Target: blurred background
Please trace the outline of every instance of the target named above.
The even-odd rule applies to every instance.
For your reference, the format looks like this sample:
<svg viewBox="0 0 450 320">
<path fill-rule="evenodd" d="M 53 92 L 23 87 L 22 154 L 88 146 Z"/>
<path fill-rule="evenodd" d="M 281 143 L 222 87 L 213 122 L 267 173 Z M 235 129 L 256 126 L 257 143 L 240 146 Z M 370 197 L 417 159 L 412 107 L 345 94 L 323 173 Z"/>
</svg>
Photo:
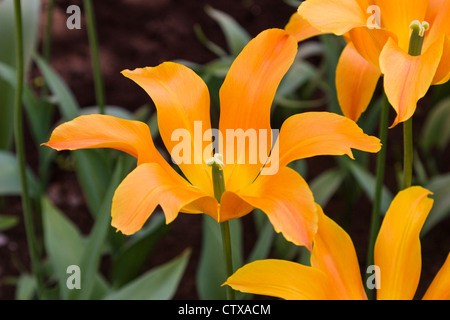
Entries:
<svg viewBox="0 0 450 320">
<path fill-rule="evenodd" d="M 191 67 L 208 83 L 217 117 L 217 93 L 229 64 L 247 41 L 265 29 L 284 27 L 300 2 L 284 0 L 113 0 L 105 1 L 93 0 L 105 104 L 109 113 L 150 122 L 156 145 L 163 146 L 154 126 L 154 105 L 144 91 L 119 73 L 123 70 L 155 65 L 174 59 Z M 90 42 L 83 0 L 54 0 L 49 12 L 49 0 L 27 0 L 22 3 L 36 20 L 29 18 L 30 48 L 26 82 L 34 97 L 35 106 L 25 106 L 25 126 L 26 154 L 32 189 L 36 187 L 37 215 L 43 217 L 43 223 L 35 222 L 47 287 L 55 288 L 50 297 L 65 298 L 58 277 L 54 278 L 60 248 L 52 247 L 59 237 L 45 232 L 50 225 L 68 225 L 67 231 L 60 230 L 61 234 L 76 234 L 85 241 L 89 240 L 98 217 L 93 212 L 101 206 L 80 175 L 78 166 L 82 159 L 72 159 L 71 152 L 47 153 L 39 144 L 47 141 L 51 131 L 57 123 L 70 118 L 73 105 L 90 113 L 98 103 Z M 204 216 L 182 214 L 167 227 L 160 218 L 149 223 L 142 236 L 128 239 L 109 230 L 104 245 L 99 252 L 98 272 L 104 280 L 104 292 L 126 286 L 149 270 L 166 263 L 190 249 L 189 258 L 167 298 L 180 299 L 195 299 L 221 296 L 211 292 L 197 274 L 209 274 L 214 267 L 203 263 L 205 248 L 201 245 L 210 240 Z M 418 109 L 415 129 L 421 154 L 416 165 L 416 177 L 440 197 L 439 210 L 429 228 L 434 230 L 423 238 L 424 265 L 419 294 L 423 292 L 442 264 L 450 247 L 449 227 L 450 197 L 450 171 L 448 143 L 450 120 L 449 85 L 437 87 L 420 103 L 425 106 Z M 309 183 L 328 215 L 337 220 L 352 237 L 362 266 L 364 267 L 370 217 L 370 189 L 373 179 L 374 157 L 357 154 L 357 166 L 340 159 L 321 157 L 292 164 Z M 308 40 L 300 45 L 299 56 L 291 71 L 283 82 L 275 101 L 277 113 L 273 115 L 274 128 L 291 114 L 312 110 L 325 110 L 340 113 L 334 89 L 334 71 L 344 40 L 331 35 Z M 33 299 L 35 284 L 29 276 L 31 269 L 19 191 L 14 173 L 14 146 L 3 132 L 0 159 L 0 239 L 0 299 Z M 262 213 L 243 217 L 239 228 L 243 259 L 273 257 L 307 261 L 305 254 L 277 237 L 271 229 L 267 229 Z M 401 128 L 390 130 L 386 190 L 386 202 L 396 189 L 398 167 L 401 163 L 402 149 L 395 141 L 401 141 Z M 0 62 L 13 67 L 12 34 L 4 18 L 0 26 Z M 98 165 L 90 169 L 97 174 L 105 167 L 107 179 L 113 179 L 118 153 L 108 152 L 94 159 Z M 4 129 L 7 125 L 7 95 L 13 90 L 6 80 L 7 68 L 2 64 L 0 68 L 0 95 Z M 65 11 L 72 4 L 81 8 L 81 29 L 68 29 L 66 23 L 71 14 Z M 377 107 L 361 121 L 366 132 L 377 135 Z M 100 198 L 107 197 L 110 180 L 105 180 Z M 5 15 L 6 0 L 0 1 L 0 18 Z M 126 158 L 125 163 L 131 168 L 134 160 Z M 39 58 L 33 57 L 32 51 L 38 52 Z M 25 4 L 36 1 L 36 6 Z M 104 158 L 110 164 L 103 166 Z M 65 221 L 58 223 L 60 215 Z M 373 104 L 379 103 L 375 96 Z M 47 13 L 52 12 L 50 21 Z"/>
</svg>

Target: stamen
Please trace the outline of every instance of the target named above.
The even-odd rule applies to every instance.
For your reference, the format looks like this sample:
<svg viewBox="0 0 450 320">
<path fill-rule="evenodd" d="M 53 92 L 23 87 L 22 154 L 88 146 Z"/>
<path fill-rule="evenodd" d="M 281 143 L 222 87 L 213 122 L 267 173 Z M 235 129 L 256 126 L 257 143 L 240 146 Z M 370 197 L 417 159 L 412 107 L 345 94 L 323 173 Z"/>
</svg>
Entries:
<svg viewBox="0 0 450 320">
<path fill-rule="evenodd" d="M 425 21 L 421 22 L 417 20 L 415 20 L 410 24 L 410 28 L 412 31 L 410 38 L 409 49 L 408 53 L 413 56 L 417 56 L 421 54 L 422 47 L 424 39 L 425 33 L 429 28 L 430 27 L 429 23 Z"/>
<path fill-rule="evenodd" d="M 226 166 L 225 165 L 223 161 L 223 157 L 220 153 L 216 153 L 213 157 L 205 161 L 206 165 L 213 167 L 214 166 L 218 168 L 220 170 L 224 170 L 222 169 Z"/>
</svg>

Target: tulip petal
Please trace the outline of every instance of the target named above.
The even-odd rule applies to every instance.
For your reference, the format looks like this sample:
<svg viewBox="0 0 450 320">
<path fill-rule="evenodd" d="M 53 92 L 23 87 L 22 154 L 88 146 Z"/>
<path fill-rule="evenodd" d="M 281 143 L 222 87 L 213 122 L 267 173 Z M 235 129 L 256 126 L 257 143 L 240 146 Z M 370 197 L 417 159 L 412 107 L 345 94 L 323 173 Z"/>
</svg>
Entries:
<svg viewBox="0 0 450 320">
<path fill-rule="evenodd" d="M 291 17 L 288 23 L 285 27 L 285 30 L 290 34 L 295 37 L 298 42 L 300 42 L 307 39 L 324 33 L 322 32 L 311 25 L 310 23 L 297 13 L 294 13 Z"/>
<path fill-rule="evenodd" d="M 428 5 L 428 1 L 420 0 L 374 0 L 375 4 L 379 7 L 381 18 L 381 27 L 386 29 L 397 35 L 399 48 L 406 52 L 408 51 L 410 36 L 410 31 L 409 26 L 414 20 L 418 20 L 421 22 L 424 20 Z"/>
<path fill-rule="evenodd" d="M 433 280 L 431 284 L 425 294 L 423 298 L 425 300 L 450 300 L 450 253 L 447 257 L 445 262 Z"/>
<path fill-rule="evenodd" d="M 380 54 L 386 43 L 389 38 L 396 40 L 396 35 L 384 29 L 369 29 L 365 27 L 352 28 L 354 29 L 349 31 L 348 36 L 350 40 L 353 44 L 355 48 L 362 57 L 369 62 L 375 67 L 379 70 L 379 58 Z"/>
<path fill-rule="evenodd" d="M 326 300 L 330 299 L 329 288 L 329 281 L 325 274 L 317 269 L 289 261 L 271 259 L 255 261 L 245 265 L 228 278 L 225 284 L 230 286 L 234 289 L 239 291 L 282 298 L 288 300 Z"/>
<path fill-rule="evenodd" d="M 380 289 L 377 290 L 377 298 L 381 300 L 404 300 L 408 300 L 414 297 L 419 281 L 421 270 L 421 248 L 419 236 L 422 227 L 433 204 L 433 200 L 427 196 L 432 193 L 421 187 L 414 186 L 399 192 L 392 202 L 383 220 L 376 242 L 374 252 L 374 259 L 375 263 L 380 269 Z"/>
<path fill-rule="evenodd" d="M 261 175 L 247 188 L 238 193 L 239 197 L 252 206 L 262 210 L 268 217 L 276 232 L 281 232 L 286 239 L 298 245 L 303 245 L 311 249 L 311 243 L 314 235 L 317 229 L 317 222 L 316 209 L 312 193 L 304 179 L 295 171 L 287 167 L 280 167 L 278 173 L 271 175 Z"/>
<path fill-rule="evenodd" d="M 336 87 L 339 104 L 344 115 L 354 121 L 358 120 L 360 116 L 366 109 L 371 100 L 381 74 L 381 72 L 359 54 L 352 43 L 349 43 L 343 51 L 340 57 L 336 71 Z"/>
<path fill-rule="evenodd" d="M 433 80 L 432 83 L 436 85 L 443 84 L 450 80 L 450 36 L 446 36 L 445 38 L 443 52 L 439 65 L 437 69 Z M 450 17 L 449 20 L 450 22 Z"/>
<path fill-rule="evenodd" d="M 180 211 L 185 211 L 188 213 L 198 213 L 203 212 L 217 219 L 218 204 L 214 198 L 209 196 L 190 184 L 180 176 L 176 179 L 170 175 L 157 164 L 153 163 L 146 163 L 139 166 L 130 173 L 122 182 L 116 190 L 113 198 L 112 207 L 112 225 L 123 233 L 128 235 L 137 232 L 143 225 L 158 205 L 161 206 L 166 218 L 166 224 L 174 220 Z"/>
<path fill-rule="evenodd" d="M 75 119 L 60 125 L 54 130 L 48 142 L 43 144 L 57 150 L 70 150 L 96 148 L 111 148 L 123 151 L 132 155 L 138 159 L 138 164 L 149 162 L 156 162 L 165 167 L 165 161 L 155 147 L 150 132 L 149 127 L 143 122 L 122 119 L 107 115 L 94 114 L 80 116 Z"/>
<path fill-rule="evenodd" d="M 219 129 L 223 136 L 223 143 L 225 166 L 224 173 L 226 190 L 234 191 L 249 184 L 255 179 L 264 163 L 272 145 L 270 119 L 270 110 L 276 90 L 281 80 L 291 65 L 297 53 L 297 41 L 285 31 L 280 29 L 270 29 L 262 32 L 249 42 L 233 63 L 220 90 L 220 118 Z M 258 140 L 258 147 L 253 148 L 249 145 L 256 139 L 245 138 L 245 134 L 254 135 Z M 236 137 L 227 135 L 235 132 Z M 238 140 L 245 141 L 238 145 Z M 253 159 L 258 155 L 258 159 Z M 262 149 L 264 145 L 266 150 Z"/>
<path fill-rule="evenodd" d="M 389 39 L 380 55 L 380 66 L 381 70 L 384 75 L 384 89 L 390 103 L 397 113 L 397 116 L 391 128 L 395 126 L 400 122 L 408 120 L 414 114 L 418 100 L 422 98 L 427 92 L 432 82 L 441 58 L 443 50 L 443 40 L 436 42 L 426 51 L 420 56 L 411 56 L 405 52 L 391 39 Z"/>
<path fill-rule="evenodd" d="M 212 141 L 203 141 L 203 136 L 206 131 L 211 129 L 210 118 L 210 99 L 207 87 L 200 77 L 192 70 L 180 64 L 171 62 L 165 62 L 156 67 L 139 68 L 132 71 L 124 70 L 122 74 L 134 81 L 146 91 L 153 101 L 157 109 L 158 125 L 162 140 L 172 157 L 190 182 L 203 190 L 212 194 L 212 185 L 210 175 L 210 171 L 206 165 L 203 156 L 204 150 Z M 211 151 L 208 156 L 211 156 Z"/>
<path fill-rule="evenodd" d="M 298 13 L 311 24 L 311 25 L 324 33 L 333 33 L 337 35 L 342 35 L 352 29 L 352 28 L 366 26 L 367 20 L 365 9 L 363 11 L 357 0 L 308 0 L 302 2 L 298 9 Z"/>
<path fill-rule="evenodd" d="M 292 116 L 285 121 L 281 127 L 277 143 L 279 143 L 279 163 L 280 167 L 284 166 L 293 160 L 306 158 L 321 155 L 341 155 L 346 154 L 353 159 L 352 148 L 368 152 L 379 152 L 381 145 L 378 138 L 366 135 L 358 125 L 353 121 L 345 117 L 333 113 L 323 112 L 307 112 Z"/>
<path fill-rule="evenodd" d="M 324 214 L 319 205 L 318 207 L 318 219 L 319 217 L 318 231 L 314 239 L 314 243 L 311 258 L 311 266 L 322 270 L 329 278 L 337 298 L 349 300 L 367 300 L 361 277 L 361 274 L 355 249 L 352 241 L 349 235 L 337 224 L 331 219 Z"/>
</svg>

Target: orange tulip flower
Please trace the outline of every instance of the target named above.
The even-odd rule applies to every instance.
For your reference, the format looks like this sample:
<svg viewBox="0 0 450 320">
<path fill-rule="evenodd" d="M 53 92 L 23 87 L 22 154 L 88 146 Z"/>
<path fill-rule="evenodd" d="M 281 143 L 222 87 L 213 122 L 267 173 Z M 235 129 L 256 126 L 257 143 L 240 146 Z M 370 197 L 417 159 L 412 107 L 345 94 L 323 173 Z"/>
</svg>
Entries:
<svg viewBox="0 0 450 320">
<path fill-rule="evenodd" d="M 105 115 L 81 116 L 56 128 L 46 145 L 57 150 L 91 148 L 114 148 L 128 153 L 136 157 L 138 166 L 124 179 L 115 192 L 112 205 L 112 225 L 125 234 L 132 234 L 139 230 L 157 206 L 161 206 L 168 223 L 174 220 L 179 212 L 190 213 L 205 213 L 220 222 L 244 216 L 257 207 L 265 212 L 277 232 L 282 232 L 286 239 L 300 245 L 311 247 L 311 241 L 317 227 L 316 210 L 312 193 L 302 177 L 286 165 L 293 160 L 320 155 L 352 155 L 351 148 L 377 153 L 380 148 L 379 139 L 367 135 L 351 120 L 335 114 L 318 112 L 299 114 L 287 119 L 280 130 L 276 146 L 279 150 L 280 158 L 270 155 L 272 143 L 270 120 L 270 109 L 278 85 L 292 63 L 297 53 L 297 41 L 284 30 L 272 29 L 261 33 L 247 45 L 233 63 L 220 90 L 220 116 L 219 131 L 223 133 L 236 130 L 256 136 L 259 141 L 261 161 L 254 163 L 247 160 L 252 157 L 250 144 L 241 144 L 224 134 L 219 148 L 233 149 L 236 153 L 230 158 L 223 157 L 229 150 L 212 158 L 210 112 L 210 98 L 206 84 L 190 69 L 177 63 L 167 62 L 158 66 L 123 71 L 124 75 L 137 83 L 148 93 L 156 106 L 159 130 L 164 144 L 171 155 L 181 153 L 184 160 L 177 163 L 184 177 L 180 176 L 155 148 L 147 125 L 141 122 L 120 119 Z M 220 163 L 225 184 L 225 191 L 217 201 L 214 195 L 211 165 Z M 259 173 L 271 162 L 280 166 L 276 173 L 264 175 Z M 186 141 L 184 133 L 202 138 Z M 185 145 L 189 146 L 180 151 L 180 144 Z"/>
<path fill-rule="evenodd" d="M 332 220 L 323 214 L 319 207 L 319 224 L 311 255 L 311 267 L 284 260 L 260 260 L 245 265 L 229 278 L 226 283 L 236 290 L 288 299 L 336 300 L 341 299 L 367 299 L 354 246 L 348 234 Z M 394 199 L 386 214 L 377 238 L 375 249 L 375 265 L 379 272 L 372 275 L 377 280 L 375 285 L 371 279 L 367 280 L 377 288 L 377 300 L 401 300 L 412 299 L 415 295 L 421 273 L 421 250 L 419 234 L 433 203 L 432 199 L 428 198 L 429 191 L 421 187 L 411 187 L 400 192 Z M 450 254 L 424 295 L 423 299 L 450 299 Z"/>
<path fill-rule="evenodd" d="M 333 33 L 337 35 L 344 35 L 348 43 L 341 55 L 336 72 L 336 85 L 338 97 L 344 115 L 356 121 L 369 104 L 380 76 L 384 75 L 384 89 L 390 103 L 397 113 L 397 117 L 391 127 L 410 118 L 415 111 L 418 100 L 426 94 L 430 86 L 445 83 L 450 79 L 450 1 L 441 0 L 307 0 L 300 5 L 297 13 L 293 15 L 286 28 L 299 41 L 323 33 Z M 423 43 L 421 54 L 413 56 L 409 54 L 409 48 L 411 31 L 410 27 L 413 22 L 422 29 L 421 36 Z"/>
</svg>

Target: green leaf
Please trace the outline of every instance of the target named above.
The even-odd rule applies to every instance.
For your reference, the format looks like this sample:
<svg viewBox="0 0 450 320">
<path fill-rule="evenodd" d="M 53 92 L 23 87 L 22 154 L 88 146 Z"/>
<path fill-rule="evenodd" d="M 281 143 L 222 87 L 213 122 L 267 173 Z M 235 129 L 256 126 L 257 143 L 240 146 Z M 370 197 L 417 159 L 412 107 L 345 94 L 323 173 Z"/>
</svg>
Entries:
<svg viewBox="0 0 450 320">
<path fill-rule="evenodd" d="M 15 299 L 18 300 L 30 300 L 34 298 L 34 295 L 36 287 L 36 282 L 34 277 L 29 274 L 25 273 L 22 273 L 18 279 L 15 290 Z"/>
<path fill-rule="evenodd" d="M 205 8 L 206 13 L 218 23 L 224 33 L 228 48 L 233 56 L 237 56 L 247 44 L 250 41 L 251 37 L 245 29 L 236 22 L 232 17 L 225 13 L 209 6 Z"/>
<path fill-rule="evenodd" d="M 110 294 L 104 299 L 109 300 L 167 300 L 172 298 L 177 289 L 188 262 L 190 255 L 190 250 L 187 250 L 179 256 L 167 263 L 151 270 L 147 272 L 140 277 L 123 287 L 117 291 Z"/>
<path fill-rule="evenodd" d="M 119 287 L 132 280 L 141 273 L 151 251 L 162 235 L 166 234 L 169 230 L 165 223 L 164 215 L 154 212 L 148 225 L 131 237 L 130 241 L 121 248 L 114 259 L 111 274 L 111 279 L 113 287 Z"/>
<path fill-rule="evenodd" d="M 202 234 L 203 236 L 201 254 L 199 264 L 197 271 L 197 288 L 200 299 L 209 300 L 219 300 L 226 299 L 226 288 L 221 286 L 226 280 L 225 258 L 224 258 L 222 241 L 220 224 L 208 215 L 203 215 L 203 219 Z M 242 228 L 240 219 L 233 219 L 229 221 L 231 237 L 231 244 L 234 270 L 242 266 L 243 257 L 242 248 Z"/>
<path fill-rule="evenodd" d="M 363 168 L 355 161 L 349 159 L 345 159 L 344 164 L 349 169 L 353 176 L 365 192 L 369 199 L 373 201 L 375 194 L 376 178 L 370 173 Z M 386 213 L 391 203 L 393 198 L 392 193 L 388 190 L 386 186 L 383 186 L 382 193 L 380 209 L 383 214 Z"/>
<path fill-rule="evenodd" d="M 80 115 L 80 108 L 73 94 L 60 76 L 50 67 L 46 61 L 39 56 L 40 55 L 35 54 L 33 58 L 42 74 L 45 80 L 52 92 L 55 97 L 57 103 L 64 120 L 68 121 L 73 119 Z"/>
<path fill-rule="evenodd" d="M 15 50 L 15 35 L 14 4 L 14 0 L 5 0 L 0 2 L 0 41 L 1 45 L 0 52 L 0 61 L 14 69 L 16 57 Z M 22 6 L 23 36 L 25 72 L 29 69 L 31 52 L 35 49 L 37 41 L 39 21 L 41 10 L 41 0 L 35 0 L 33 1 L 23 1 Z M 6 82 L 0 79 L 0 149 L 8 149 L 12 142 L 13 130 L 13 109 L 14 89 Z"/>
<path fill-rule="evenodd" d="M 128 110 L 122 107 L 118 106 L 110 105 L 106 105 L 104 114 L 127 120 L 136 120 L 133 114 Z M 98 114 L 99 112 L 98 106 L 89 106 L 87 107 L 83 107 L 80 111 L 81 114 L 84 115 L 94 114 Z"/>
<path fill-rule="evenodd" d="M 337 169 L 331 169 L 322 173 L 313 180 L 310 184 L 310 188 L 313 193 L 315 201 L 321 206 L 324 207 L 335 193 L 341 185 L 344 179 L 345 175 L 344 171 Z"/>
<path fill-rule="evenodd" d="M 450 139 L 450 97 L 438 103 L 430 112 L 426 119 L 420 140 L 420 145 L 423 150 L 428 153 L 435 147 L 442 151 L 444 149 L 448 146 Z"/>
<path fill-rule="evenodd" d="M 111 206 L 114 193 L 117 187 L 126 174 L 123 169 L 123 166 L 120 160 L 117 164 L 107 191 L 103 200 L 103 202 L 94 224 L 92 231 L 86 241 L 86 245 L 80 260 L 80 268 L 83 272 L 81 283 L 82 290 L 71 290 L 69 297 L 71 299 L 88 299 L 91 295 L 92 291 L 94 288 L 94 281 L 97 274 L 98 268 L 100 262 L 103 246 L 105 242 L 108 231 L 111 227 L 110 225 L 111 217 Z"/>
<path fill-rule="evenodd" d="M 275 232 L 271 223 L 265 214 L 261 210 L 257 209 L 251 214 L 256 215 L 261 215 L 264 219 L 263 226 L 260 231 L 256 242 L 247 260 L 247 263 L 257 260 L 265 259 L 268 255 L 272 246 L 275 236 Z"/>
<path fill-rule="evenodd" d="M 450 174 L 435 177 L 427 184 L 424 187 L 434 193 L 431 197 L 434 201 L 433 206 L 422 229 L 421 234 L 422 237 L 428 233 L 431 229 L 441 221 L 449 217 L 450 213 Z"/>
<path fill-rule="evenodd" d="M 73 222 L 66 218 L 62 212 L 50 203 L 47 198 L 42 198 L 42 207 L 44 234 L 44 240 L 45 248 L 49 258 L 54 274 L 58 281 L 62 298 L 64 299 L 68 298 L 69 290 L 66 285 L 68 275 L 67 268 L 72 265 L 79 265 L 80 259 L 84 250 L 84 239 Z"/>
<path fill-rule="evenodd" d="M 0 232 L 3 231 L 10 229 L 14 227 L 18 224 L 19 220 L 20 219 L 16 216 L 8 215 L 1 214 L 3 215 L 0 215 Z"/>
<path fill-rule="evenodd" d="M 16 156 L 9 152 L 5 151 L 0 151 L 0 195 L 4 195 L 8 196 L 15 195 L 20 195 L 22 191 L 18 166 L 17 160 Z M 28 185 L 30 190 L 30 196 L 35 197 L 38 193 L 38 184 L 35 178 L 30 170 L 27 170 Z"/>
</svg>

